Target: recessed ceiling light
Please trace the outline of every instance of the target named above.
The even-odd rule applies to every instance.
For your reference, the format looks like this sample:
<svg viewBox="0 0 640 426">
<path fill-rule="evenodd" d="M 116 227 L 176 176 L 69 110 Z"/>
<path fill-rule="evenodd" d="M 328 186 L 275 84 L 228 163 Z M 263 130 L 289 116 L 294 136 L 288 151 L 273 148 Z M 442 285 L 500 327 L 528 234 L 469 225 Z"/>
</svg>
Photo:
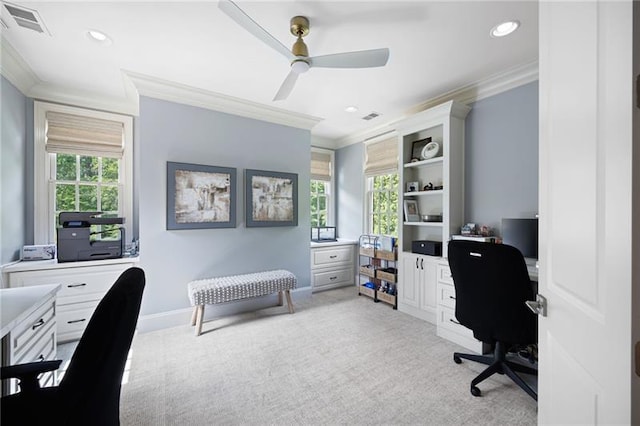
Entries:
<svg viewBox="0 0 640 426">
<path fill-rule="evenodd" d="M 514 20 L 512 21 L 508 21 L 501 23 L 497 25 L 492 28 L 490 33 L 492 37 L 501 37 L 506 36 L 514 32 L 520 25 L 519 21 Z"/>
<path fill-rule="evenodd" d="M 355 106 L 347 106 L 345 109 L 345 111 L 349 113 L 353 113 L 358 111 L 358 108 Z"/>
<path fill-rule="evenodd" d="M 96 30 L 88 30 L 87 33 L 87 37 L 91 40 L 98 43 L 106 45 L 110 45 L 112 41 L 111 40 L 106 34 L 100 31 Z"/>
</svg>

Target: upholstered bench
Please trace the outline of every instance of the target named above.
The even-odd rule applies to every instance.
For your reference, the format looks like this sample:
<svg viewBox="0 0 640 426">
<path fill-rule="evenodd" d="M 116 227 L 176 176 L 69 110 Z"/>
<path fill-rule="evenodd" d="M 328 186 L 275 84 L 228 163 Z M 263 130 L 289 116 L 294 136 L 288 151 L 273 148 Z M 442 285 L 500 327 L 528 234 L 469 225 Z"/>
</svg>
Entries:
<svg viewBox="0 0 640 426">
<path fill-rule="evenodd" d="M 297 287 L 297 279 L 294 274 L 286 270 L 273 270 L 270 271 L 198 280 L 188 283 L 188 294 L 191 304 L 194 308 L 191 320 L 191 325 L 196 327 L 195 332 L 196 336 L 201 334 L 205 305 L 219 304 L 244 299 L 278 293 L 278 305 L 283 306 L 283 292 L 286 296 L 289 312 L 294 313 L 293 305 L 291 299 L 290 290 Z"/>
</svg>

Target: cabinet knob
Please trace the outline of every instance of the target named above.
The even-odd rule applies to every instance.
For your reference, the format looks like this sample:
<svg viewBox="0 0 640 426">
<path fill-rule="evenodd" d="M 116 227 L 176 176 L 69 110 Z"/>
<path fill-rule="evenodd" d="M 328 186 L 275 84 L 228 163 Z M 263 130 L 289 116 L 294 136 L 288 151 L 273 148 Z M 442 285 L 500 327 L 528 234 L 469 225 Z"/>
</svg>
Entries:
<svg viewBox="0 0 640 426">
<path fill-rule="evenodd" d="M 33 330 L 34 330 L 39 327 L 45 324 L 45 322 L 43 318 L 42 318 L 37 321 L 37 322 L 33 324 L 32 329 Z"/>
<path fill-rule="evenodd" d="M 338 278 L 337 276 L 333 276 L 328 279 L 333 280 L 334 280 Z"/>
<path fill-rule="evenodd" d="M 45 361 L 45 358 L 43 354 L 40 354 L 38 358 L 36 359 L 41 362 Z"/>
<path fill-rule="evenodd" d="M 330 259 L 334 259 L 337 258 L 337 255 L 330 255 L 330 257 L 329 255 Z"/>
<path fill-rule="evenodd" d="M 455 300 L 456 300 L 456 297 L 450 295 L 449 298 Z"/>
<path fill-rule="evenodd" d="M 451 318 L 450 317 L 449 321 L 458 325 L 461 325 L 461 323 Z"/>
<path fill-rule="evenodd" d="M 424 269 L 424 259 L 421 259 L 421 269 Z"/>
<path fill-rule="evenodd" d="M 416 256 L 416 268 L 419 268 L 419 260 Z"/>
<path fill-rule="evenodd" d="M 82 318 L 84 319 L 79 319 L 75 320 L 67 321 L 68 324 L 70 324 L 86 321 L 86 319 Z"/>
</svg>

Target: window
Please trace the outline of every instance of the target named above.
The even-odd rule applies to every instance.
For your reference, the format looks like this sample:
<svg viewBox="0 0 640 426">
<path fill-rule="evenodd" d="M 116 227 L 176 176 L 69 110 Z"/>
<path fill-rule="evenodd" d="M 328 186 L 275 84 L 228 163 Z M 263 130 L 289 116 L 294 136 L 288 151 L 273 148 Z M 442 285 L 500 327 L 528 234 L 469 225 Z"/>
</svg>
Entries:
<svg viewBox="0 0 640 426">
<path fill-rule="evenodd" d="M 34 215 L 35 226 L 34 235 L 36 244 L 56 241 L 55 231 L 60 212 L 71 211 L 103 212 L 103 217 L 125 216 L 125 235 L 131 235 L 132 209 L 132 175 L 131 171 L 132 153 L 132 118 L 127 116 L 41 102 L 36 102 L 34 112 L 34 151 L 35 183 Z M 96 228 L 96 238 L 117 238 L 118 234 L 111 225 Z"/>
<path fill-rule="evenodd" d="M 368 178 L 369 196 L 369 221 L 369 233 L 387 235 L 398 236 L 398 202 L 399 198 L 398 187 L 399 177 L 398 173 L 393 173 L 374 176 Z"/>
<path fill-rule="evenodd" d="M 310 205 L 311 227 L 331 225 L 333 218 L 333 200 L 332 196 L 334 151 L 317 148 L 312 148 L 311 157 L 310 201 Z"/>
<path fill-rule="evenodd" d="M 367 181 L 366 232 L 373 234 L 378 234 L 398 236 L 399 181 L 398 166 L 398 143 L 396 137 L 368 142 L 365 147 L 365 165 L 364 170 Z"/>
</svg>

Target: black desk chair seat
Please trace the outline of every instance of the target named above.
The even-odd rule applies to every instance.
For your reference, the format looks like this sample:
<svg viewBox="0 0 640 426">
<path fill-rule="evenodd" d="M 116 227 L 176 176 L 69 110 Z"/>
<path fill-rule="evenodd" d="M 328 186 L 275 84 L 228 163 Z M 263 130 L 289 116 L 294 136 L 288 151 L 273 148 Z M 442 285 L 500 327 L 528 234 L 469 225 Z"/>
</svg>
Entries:
<svg viewBox="0 0 640 426">
<path fill-rule="evenodd" d="M 461 324 L 472 330 L 475 338 L 494 347 L 493 356 L 460 353 L 456 352 L 453 356 L 454 362 L 460 364 L 464 358 L 490 366 L 472 380 L 470 387 L 472 395 L 480 396 L 481 392 L 477 385 L 495 373 L 505 374 L 537 401 L 537 394 L 516 372 L 525 373 L 538 376 L 536 368 L 506 359 L 510 350 L 537 343 L 537 316 L 526 307 L 525 302 L 534 299 L 533 290 L 523 256 L 517 248 L 507 245 L 461 240 L 449 241 L 448 258 L 456 292 L 456 317 Z"/>
<path fill-rule="evenodd" d="M 1 379 L 16 378 L 20 379 L 20 393 L 1 397 L 1 425 L 119 425 L 119 413 L 121 382 L 138 317 L 146 277 L 142 269 L 134 267 L 124 271 L 97 306 L 78 344 L 63 378 L 58 386 L 39 388 L 37 377 L 41 373 L 58 369 L 61 360 L 23 364 L 1 368 Z"/>
</svg>

